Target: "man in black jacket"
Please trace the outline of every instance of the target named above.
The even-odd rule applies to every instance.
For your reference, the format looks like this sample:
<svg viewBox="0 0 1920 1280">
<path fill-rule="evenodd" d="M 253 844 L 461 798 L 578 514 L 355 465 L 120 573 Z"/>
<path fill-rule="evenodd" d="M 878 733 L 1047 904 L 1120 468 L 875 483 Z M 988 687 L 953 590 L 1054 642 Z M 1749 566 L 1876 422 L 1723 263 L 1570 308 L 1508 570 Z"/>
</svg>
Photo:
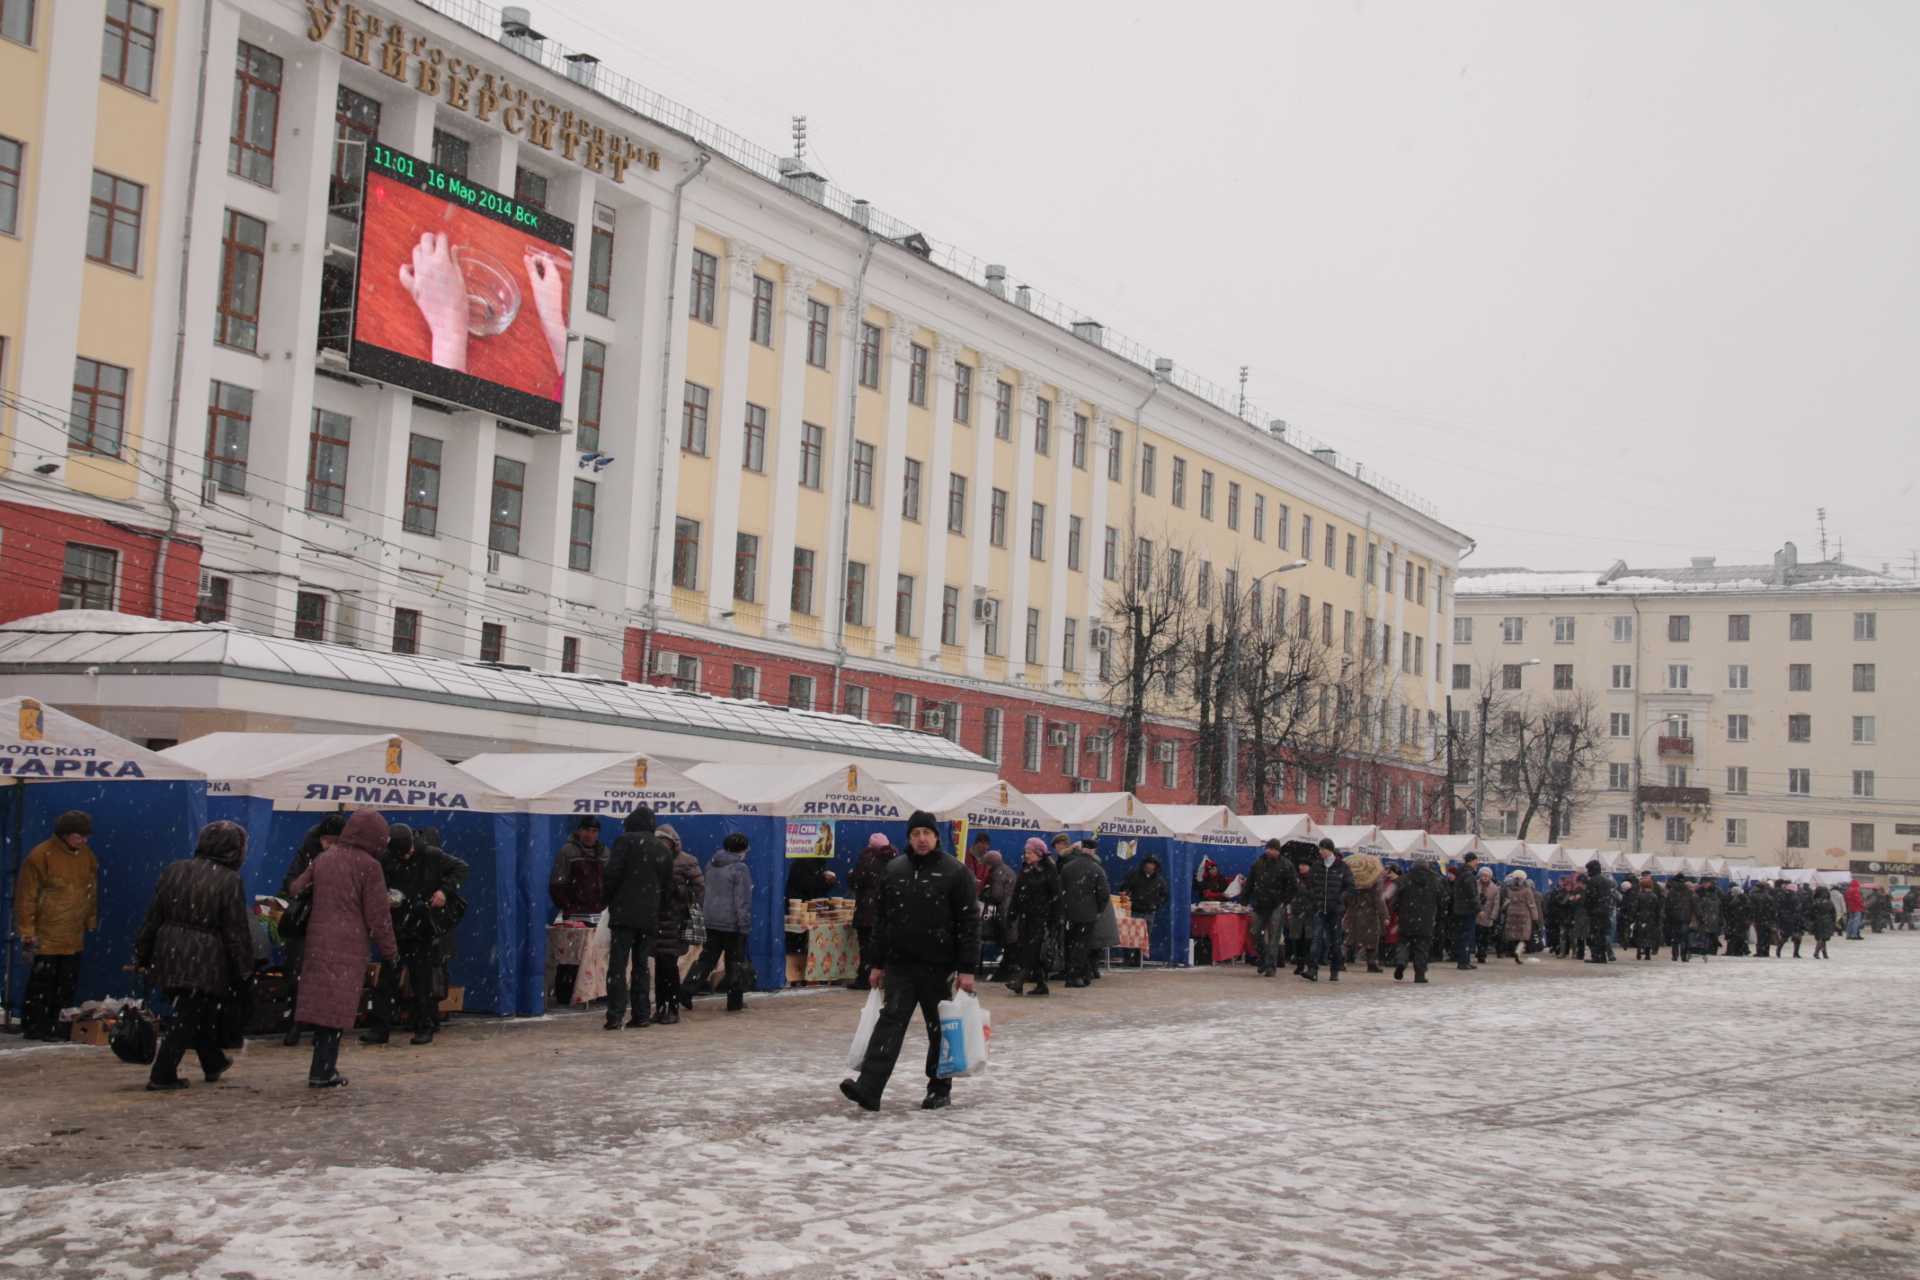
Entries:
<svg viewBox="0 0 1920 1280">
<path fill-rule="evenodd" d="M 1122 878 L 1119 888 L 1128 898 L 1132 918 L 1152 921 L 1158 913 L 1170 900 L 1170 888 L 1157 855 L 1149 853 Z M 1127 961 L 1130 967 L 1139 967 L 1145 954 L 1138 950 L 1128 950 Z"/>
<path fill-rule="evenodd" d="M 1089 986 L 1094 976 L 1093 931 L 1110 900 L 1109 881 L 1092 845 L 1089 841 L 1070 849 L 1060 863 L 1059 872 L 1063 912 L 1066 923 L 1065 956 L 1067 978 L 1065 985 L 1070 988 Z"/>
<path fill-rule="evenodd" d="M 624 833 L 613 843 L 602 877 L 610 939 L 605 1030 L 648 1026 L 651 1017 L 647 965 L 662 903 L 672 894 L 673 852 L 655 836 L 655 814 L 642 804 L 624 819 Z M 633 1018 L 628 1023 L 629 969 L 633 974 Z"/>
<path fill-rule="evenodd" d="M 1270 841 L 1248 871 L 1245 886 L 1246 900 L 1252 911 L 1251 922 L 1256 955 L 1261 976 L 1275 976 L 1279 960 L 1287 904 L 1296 896 L 1299 879 L 1294 863 L 1282 854 L 1282 843 L 1276 839 Z"/>
<path fill-rule="evenodd" d="M 1311 981 L 1318 981 L 1318 970 L 1324 956 L 1329 969 L 1329 981 L 1337 982 L 1342 965 L 1344 916 L 1355 886 L 1351 868 L 1339 856 L 1332 839 L 1322 839 L 1319 846 L 1319 858 L 1311 867 L 1306 884 L 1304 908 L 1314 916 L 1314 935 L 1307 969 L 1301 976 Z"/>
<path fill-rule="evenodd" d="M 1451 903 L 1458 933 L 1457 969 L 1470 970 L 1478 967 L 1473 961 L 1476 944 L 1477 917 L 1481 908 L 1479 887 L 1477 854 L 1470 852 L 1463 857 L 1461 865 L 1453 879 Z"/>
<path fill-rule="evenodd" d="M 410 826 L 395 823 L 389 830 L 388 853 L 382 864 L 392 909 L 393 927 L 401 955 L 399 964 L 383 965 L 371 1006 L 368 1031 L 359 1038 L 366 1044 L 386 1044 L 390 1038 L 393 1008 L 404 970 L 412 1002 L 412 1045 L 431 1045 L 437 1029 L 438 1007 L 434 992 L 434 975 L 442 933 L 440 913 L 454 900 L 469 871 L 468 864 L 442 850 L 417 841 Z"/>
<path fill-rule="evenodd" d="M 930 1043 L 925 1067 L 929 1086 L 921 1108 L 932 1110 L 950 1105 L 951 1080 L 938 1076 L 941 1037 L 938 1007 L 957 988 L 973 993 L 981 946 L 977 881 L 958 860 L 940 850 L 937 820 L 929 813 L 916 811 L 908 821 L 908 852 L 892 860 L 885 869 L 876 899 L 871 945 L 875 966 L 869 982 L 883 992 L 883 1008 L 870 1038 L 858 1078 L 842 1080 L 841 1093 L 865 1110 L 876 1111 L 901 1049 L 916 1005 L 924 1018 Z"/>
<path fill-rule="evenodd" d="M 1612 945 L 1618 889 L 1611 876 L 1604 873 L 1598 860 L 1594 859 L 1585 864 L 1588 876 L 1587 887 L 1583 899 L 1589 918 L 1588 946 L 1590 963 L 1606 963 L 1613 960 Z"/>
<path fill-rule="evenodd" d="M 1399 923 L 1401 939 L 1394 975 L 1395 980 L 1401 980 L 1410 961 L 1414 971 L 1416 984 L 1426 984 L 1430 948 L 1435 932 L 1442 894 L 1446 887 L 1432 863 L 1417 860 L 1397 889 L 1394 904 Z"/>
</svg>

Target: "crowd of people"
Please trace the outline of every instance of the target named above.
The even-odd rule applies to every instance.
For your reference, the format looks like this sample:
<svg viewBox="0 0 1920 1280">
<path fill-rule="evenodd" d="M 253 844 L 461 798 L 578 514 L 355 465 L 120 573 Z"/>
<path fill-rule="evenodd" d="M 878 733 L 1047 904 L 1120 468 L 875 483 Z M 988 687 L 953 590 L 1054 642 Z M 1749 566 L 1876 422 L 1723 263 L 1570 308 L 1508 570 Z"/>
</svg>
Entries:
<svg viewBox="0 0 1920 1280">
<path fill-rule="evenodd" d="M 1343 855 L 1331 842 L 1273 842 L 1232 882 L 1204 860 L 1191 885 L 1195 902 L 1236 898 L 1246 907 L 1256 972 L 1335 982 L 1350 965 L 1423 984 L 1436 961 L 1464 970 L 1537 952 L 1605 965 L 1630 948 L 1638 960 L 1752 956 L 1827 958 L 1831 938 L 1920 926 L 1920 890 L 1753 881 L 1724 890 L 1713 879 L 1645 874 L 1618 882 L 1595 861 L 1541 893 L 1524 870 L 1499 879 L 1471 853 L 1454 867 L 1416 860 L 1406 870 L 1368 855 Z M 971 992 L 985 957 L 1013 995 L 1049 996 L 1052 980 L 1079 989 L 1101 980 L 1105 958 L 1121 943 L 1114 892 L 1094 840 L 1028 838 L 1015 868 L 981 835 L 958 857 L 943 852 L 934 816 L 913 814 L 904 851 L 876 833 L 847 876 L 860 955 L 851 988 L 882 991 L 882 1008 L 861 1069 L 841 1090 L 862 1107 L 876 1109 L 916 1008 L 929 1029 L 927 1108 L 946 1106 L 952 1082 L 938 1076 L 938 1005 L 956 989 Z M 280 930 L 294 991 L 285 1044 L 313 1035 L 309 1087 L 339 1088 L 339 1043 L 366 1013 L 365 1044 L 387 1044 L 403 1002 L 414 1045 L 431 1045 L 438 1027 L 440 977 L 453 950 L 468 865 L 444 850 L 434 829 L 413 830 L 369 809 L 324 815 L 305 836 L 281 885 L 289 906 Z M 627 816 L 610 846 L 596 817 L 583 818 L 553 858 L 548 893 L 563 918 L 605 918 L 610 941 L 604 1026 L 608 1031 L 672 1024 L 720 979 L 729 1012 L 742 1010 L 756 979 L 747 953 L 753 885 L 745 836 L 730 834 L 706 865 L 644 806 Z M 202 829 L 193 856 L 164 868 L 136 941 L 134 962 L 174 1010 L 151 1066 L 148 1090 L 185 1089 L 178 1067 L 191 1049 L 209 1083 L 231 1069 L 235 1010 L 270 948 L 243 889 L 246 830 L 228 821 Z M 27 1039 L 50 1039 L 74 993 L 86 934 L 97 927 L 97 863 L 88 847 L 92 817 L 70 811 L 23 861 L 15 900 L 16 926 L 32 957 L 22 1016 Z M 1173 899 L 1160 858 L 1146 853 L 1117 887 L 1132 917 L 1152 922 Z M 788 896 L 823 897 L 842 891 L 822 860 L 807 860 L 790 872 Z M 383 961 L 371 998 L 363 1006 L 369 950 Z M 1143 963 L 1136 950 L 1121 952 L 1121 964 Z M 683 979 L 683 957 L 700 948 Z"/>
</svg>

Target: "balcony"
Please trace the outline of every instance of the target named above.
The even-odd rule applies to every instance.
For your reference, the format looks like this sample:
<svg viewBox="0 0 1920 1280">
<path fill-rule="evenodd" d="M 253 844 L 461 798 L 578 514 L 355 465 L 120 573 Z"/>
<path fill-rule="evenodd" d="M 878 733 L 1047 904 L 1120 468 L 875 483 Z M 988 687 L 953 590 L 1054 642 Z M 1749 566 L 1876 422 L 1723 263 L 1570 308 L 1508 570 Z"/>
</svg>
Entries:
<svg viewBox="0 0 1920 1280">
<path fill-rule="evenodd" d="M 1644 785 L 1638 788 L 1637 798 L 1641 804 L 1651 806 L 1671 806 L 1705 808 L 1710 807 L 1710 791 L 1706 788 Z"/>
<path fill-rule="evenodd" d="M 1657 740 L 1657 751 L 1660 756 L 1684 756 L 1691 757 L 1694 753 L 1694 740 L 1690 737 L 1661 736 Z"/>
</svg>

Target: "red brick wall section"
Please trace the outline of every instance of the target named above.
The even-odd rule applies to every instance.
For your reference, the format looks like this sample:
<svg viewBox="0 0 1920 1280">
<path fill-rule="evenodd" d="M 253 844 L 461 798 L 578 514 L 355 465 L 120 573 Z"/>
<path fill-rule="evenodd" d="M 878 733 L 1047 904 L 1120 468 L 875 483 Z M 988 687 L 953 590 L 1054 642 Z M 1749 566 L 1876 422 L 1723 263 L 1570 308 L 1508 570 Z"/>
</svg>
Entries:
<svg viewBox="0 0 1920 1280">
<path fill-rule="evenodd" d="M 109 521 L 12 502 L 0 502 L 0 622 L 58 610 L 67 545 L 75 542 L 117 553 L 117 580 L 113 607 L 124 613 L 153 616 L 152 579 L 155 557 L 164 529 Z M 192 621 L 198 596 L 202 546 L 195 540 L 174 538 L 168 554 L 162 593 L 165 619 Z"/>
<path fill-rule="evenodd" d="M 1026 715 L 1039 715 L 1044 730 L 1077 723 L 1081 742 L 1100 730 L 1113 732 L 1112 764 L 1108 779 L 1091 782 L 1095 791 L 1118 790 L 1124 763 L 1124 735 L 1119 715 L 1102 710 L 1075 708 L 1024 698 L 1002 689 L 846 669 L 840 688 L 855 685 L 867 690 L 867 719 L 893 724 L 893 694 L 906 693 L 916 698 L 916 728 L 925 728 L 919 716 L 929 704 L 956 701 L 961 707 L 960 745 L 983 753 L 986 708 L 999 708 L 1003 712 L 1000 775 L 1020 790 L 1038 793 L 1071 791 L 1075 783 L 1065 768 L 1063 748 L 1043 747 L 1039 772 L 1025 769 L 1022 750 Z M 628 629 L 625 647 L 625 678 L 646 684 L 668 685 L 672 678 L 642 668 L 648 656 L 661 652 L 698 658 L 698 692 L 731 697 L 734 665 L 758 668 L 760 699 L 777 706 L 788 706 L 789 677 L 797 675 L 814 679 L 815 710 L 826 711 L 834 681 L 831 662 L 799 659 L 676 635 L 658 634 L 651 645 L 644 629 Z M 1386 813 L 1360 820 L 1347 808 L 1323 809 L 1318 785 L 1310 786 L 1307 804 L 1296 803 L 1291 790 L 1271 808 L 1280 812 L 1306 812 L 1330 826 L 1356 821 L 1382 821 L 1390 827 L 1429 827 L 1417 812 L 1401 812 L 1402 781 L 1413 782 L 1415 799 L 1438 790 L 1438 774 L 1397 768 L 1389 770 L 1394 801 Z M 1161 767 L 1150 759 L 1139 797 L 1151 803 L 1194 803 L 1194 731 L 1157 724 L 1148 730 L 1151 742 L 1172 741 L 1179 743 L 1179 788 L 1163 788 Z M 1097 768 L 1098 756 L 1081 751 L 1079 764 L 1089 775 Z M 1430 829 L 1445 830 L 1437 820 Z"/>
</svg>

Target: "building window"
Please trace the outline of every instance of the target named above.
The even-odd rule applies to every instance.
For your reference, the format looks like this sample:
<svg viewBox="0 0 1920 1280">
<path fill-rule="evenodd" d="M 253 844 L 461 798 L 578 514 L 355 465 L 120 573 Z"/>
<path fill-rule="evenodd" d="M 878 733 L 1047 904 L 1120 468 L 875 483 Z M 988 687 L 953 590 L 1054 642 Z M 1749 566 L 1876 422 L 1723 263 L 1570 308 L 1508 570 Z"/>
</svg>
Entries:
<svg viewBox="0 0 1920 1280">
<path fill-rule="evenodd" d="M 774 318 L 776 286 L 772 280 L 755 274 L 751 281 L 752 295 L 750 331 L 750 341 L 771 349 L 774 344 Z"/>
<path fill-rule="evenodd" d="M 742 465 L 744 470 L 764 474 L 766 462 L 767 418 L 766 408 L 748 403 L 745 410 L 744 427 L 742 441 Z"/>
<path fill-rule="evenodd" d="M 1009 495 L 1007 491 L 996 488 L 991 491 L 990 512 L 990 542 L 993 547 L 1007 547 L 1007 534 Z"/>
<path fill-rule="evenodd" d="M 1631 642 L 1634 638 L 1634 619 L 1632 615 L 1619 615 L 1611 617 L 1611 634 L 1613 642 Z"/>
<path fill-rule="evenodd" d="M 86 255 L 88 260 L 131 273 L 138 270 L 141 229 L 144 205 L 144 186 L 95 169 L 92 181 Z"/>
<path fill-rule="evenodd" d="M 421 615 L 417 610 L 396 607 L 393 617 L 391 640 L 391 651 L 400 654 L 416 654 L 418 650 Z"/>
<path fill-rule="evenodd" d="M 296 638 L 313 641 L 324 641 L 326 637 L 327 609 L 328 601 L 323 594 L 311 592 L 298 592 L 296 596 L 296 607 L 294 633 Z"/>
<path fill-rule="evenodd" d="M 1525 619 L 1520 617 L 1508 617 L 1502 619 L 1502 643 L 1513 644 L 1524 642 Z"/>
<path fill-rule="evenodd" d="M 33 46 L 36 0 L 0 0 L 0 37 L 24 45 Z"/>
<path fill-rule="evenodd" d="M 1574 687 L 1573 664 L 1556 664 L 1553 669 L 1553 688 L 1557 691 L 1571 691 Z"/>
<path fill-rule="evenodd" d="M 707 452 L 711 394 L 711 389 L 686 381 L 683 393 L 683 415 L 681 449 L 704 457 Z"/>
<path fill-rule="evenodd" d="M 1671 788 L 1686 788 L 1689 784 L 1689 767 L 1685 765 L 1675 765 L 1671 764 L 1666 767 L 1666 785 Z M 1512 777 L 1502 781 L 1515 781 Z"/>
<path fill-rule="evenodd" d="M 1183 457 L 1174 456 L 1171 466 L 1170 501 L 1174 507 L 1183 509 L 1186 505 L 1186 484 L 1187 462 Z"/>
<path fill-rule="evenodd" d="M 1083 519 L 1078 516 L 1070 516 L 1068 521 L 1067 566 L 1070 571 L 1080 571 L 1082 566 Z"/>
<path fill-rule="evenodd" d="M 516 200 L 544 211 L 548 205 L 549 180 L 542 173 L 517 165 L 515 174 L 514 193 Z"/>
<path fill-rule="evenodd" d="M 1746 742 L 1750 740 L 1750 715 L 1743 713 L 1729 714 L 1727 721 L 1727 741 L 1732 742 Z"/>
<path fill-rule="evenodd" d="M 816 424 L 802 424 L 800 484 L 804 487 L 820 490 L 823 484 L 824 429 Z"/>
<path fill-rule="evenodd" d="M 1875 794 L 1875 774 L 1873 770 L 1852 770 L 1852 795 L 1859 798 L 1873 798 Z"/>
<path fill-rule="evenodd" d="M 1473 640 L 1473 619 L 1469 617 L 1456 616 L 1453 626 L 1453 643 L 1458 644 L 1471 644 Z"/>
<path fill-rule="evenodd" d="M 856 441 L 854 447 L 851 500 L 857 504 L 870 507 L 874 505 L 874 486 L 875 446 L 869 443 Z"/>
<path fill-rule="evenodd" d="M 1678 615 L 1668 617 L 1667 633 L 1669 642 L 1686 642 L 1690 640 L 1691 621 L 1690 616 Z"/>
<path fill-rule="evenodd" d="M 215 483 L 220 491 L 242 495 L 247 492 L 247 476 L 253 390 L 214 380 L 210 387 L 207 478 Z"/>
<path fill-rule="evenodd" d="M 1502 690 L 1518 690 L 1522 688 L 1523 666 L 1518 664 L 1507 664 L 1502 666 Z"/>
<path fill-rule="evenodd" d="M 21 179 L 24 168 L 24 144 L 14 139 L 0 136 L 0 233 L 16 234 L 18 229 Z M 0 5 L 6 4 L 8 0 L 0 0 Z"/>
<path fill-rule="evenodd" d="M 868 565 L 850 561 L 846 563 L 845 580 L 845 607 L 844 620 L 847 625 L 866 626 L 866 605 Z"/>
<path fill-rule="evenodd" d="M 814 616 L 814 594 L 816 554 L 812 549 L 796 548 L 794 554 L 790 600 L 790 608 L 793 613 L 804 616 Z"/>
<path fill-rule="evenodd" d="M 916 523 L 920 520 L 923 465 L 918 459 L 903 459 L 902 518 Z"/>
<path fill-rule="evenodd" d="M 1348 576 L 1356 576 L 1357 545 L 1358 541 L 1356 534 L 1348 533 L 1346 537 L 1345 571 Z"/>
<path fill-rule="evenodd" d="M 526 470 L 524 462 L 496 455 L 493 468 L 488 546 L 491 550 L 517 556 L 520 552 L 520 540 Z"/>
<path fill-rule="evenodd" d="M 1177 789 L 1179 778 L 1179 744 L 1171 739 L 1156 744 L 1156 753 L 1161 767 L 1161 786 L 1166 789 Z"/>
<path fill-rule="evenodd" d="M 1792 743 L 1805 743 L 1811 741 L 1811 716 L 1807 714 L 1796 714 L 1787 716 L 1788 728 L 1788 741 Z"/>
<path fill-rule="evenodd" d="M 1613 841 L 1625 841 L 1630 839 L 1630 822 L 1629 815 L 1623 814 L 1608 814 L 1608 840 Z"/>
<path fill-rule="evenodd" d="M 1745 642 L 1750 640 L 1751 632 L 1751 616 L 1746 614 L 1730 614 L 1728 618 L 1728 632 L 1727 639 L 1732 642 Z"/>
<path fill-rule="evenodd" d="M 1789 640 L 1794 641 L 1811 641 L 1813 632 L 1813 615 L 1809 613 L 1796 613 L 1789 615 Z"/>
<path fill-rule="evenodd" d="M 971 425 L 971 409 L 973 394 L 973 379 L 974 371 L 972 367 L 956 362 L 953 407 L 953 420 L 958 425 Z"/>
<path fill-rule="evenodd" d="M 453 175 L 464 178 L 468 174 L 471 157 L 471 144 L 464 137 L 435 128 L 432 137 L 432 160 L 434 165 Z"/>
<path fill-rule="evenodd" d="M 596 504 L 596 484 L 587 480 L 575 479 L 573 483 L 568 561 L 568 568 L 581 572 L 591 572 Z"/>
<path fill-rule="evenodd" d="M 429 536 L 437 535 L 437 509 L 440 490 L 443 441 L 414 433 L 410 438 L 406 486 L 403 515 L 403 529 L 408 532 Z"/>
<path fill-rule="evenodd" d="M 910 344 L 910 357 L 908 398 L 913 405 L 925 407 L 927 403 L 928 368 L 929 354 L 928 349 L 917 344 Z"/>
<path fill-rule="evenodd" d="M 996 438 L 1005 441 L 1012 439 L 1012 431 L 1014 388 L 1011 384 L 1001 381 L 996 383 L 994 433 Z"/>
<path fill-rule="evenodd" d="M 1037 502 L 1032 504 L 1030 531 L 1030 557 L 1035 560 L 1045 560 L 1046 522 L 1046 505 Z"/>
<path fill-rule="evenodd" d="M 1140 453 L 1140 492 L 1145 496 L 1153 496 L 1155 492 L 1156 450 L 1155 446 L 1142 443 L 1139 447 Z"/>
<path fill-rule="evenodd" d="M 982 710 L 982 741 L 980 755 L 996 763 L 1001 762 L 1003 754 L 1004 710 L 997 707 L 987 707 Z"/>
<path fill-rule="evenodd" d="M 1089 418 L 1076 412 L 1073 416 L 1073 434 L 1071 446 L 1071 461 L 1074 468 L 1083 470 L 1087 469 L 1087 457 L 1089 426 Z"/>
<path fill-rule="evenodd" d="M 1812 664 L 1789 664 L 1788 691 L 1793 692 L 1811 691 L 1812 679 Z"/>
<path fill-rule="evenodd" d="M 1874 853 L 1877 847 L 1875 831 L 1875 825 L 1871 823 L 1850 823 L 1850 852 L 1859 853 Z"/>
<path fill-rule="evenodd" d="M 1454 664 L 1452 668 L 1451 687 L 1456 690 L 1466 690 L 1472 688 L 1472 667 L 1467 664 Z"/>
<path fill-rule="evenodd" d="M 1854 640 L 1859 641 L 1872 641 L 1877 639 L 1877 612 L 1856 612 L 1853 616 Z"/>
<path fill-rule="evenodd" d="M 1750 667 L 1746 664 L 1730 664 L 1727 669 L 1727 689 L 1732 690 L 1744 690 L 1750 688 Z"/>
<path fill-rule="evenodd" d="M 480 649 L 480 661 L 490 663 L 504 663 L 505 631 L 504 624 L 483 622 L 481 626 Z"/>
<path fill-rule="evenodd" d="M 278 107 L 283 65 L 282 58 L 242 41 L 237 44 L 236 74 L 230 143 L 229 172 L 263 186 L 273 186 Z"/>
<path fill-rule="evenodd" d="M 1042 659 L 1041 634 L 1041 610 L 1030 607 L 1027 611 L 1024 652 L 1024 661 L 1030 665 L 1039 665 Z"/>
<path fill-rule="evenodd" d="M 1744 846 L 1747 842 L 1747 819 L 1727 818 L 1725 822 L 1725 843 L 1730 846 Z"/>
<path fill-rule="evenodd" d="M 1116 527 L 1108 526 L 1104 530 L 1103 551 L 1103 578 L 1112 581 L 1118 581 L 1120 576 L 1119 551 L 1119 532 Z"/>
<path fill-rule="evenodd" d="M 1154 546 L 1150 540 L 1141 538 L 1136 540 L 1135 580 L 1137 589 L 1143 592 L 1151 588 Z"/>
<path fill-rule="evenodd" d="M 1562 616 L 1552 619 L 1555 644 L 1571 644 L 1575 642 L 1575 618 Z M 1408 564 L 1407 571 L 1409 581 L 1408 596 L 1412 595 L 1411 583 L 1413 570 L 1412 566 Z"/>
<path fill-rule="evenodd" d="M 1671 844 L 1679 844 L 1688 843 L 1690 838 L 1690 821 L 1684 817 L 1670 816 L 1665 819 L 1665 829 L 1666 841 Z"/>
<path fill-rule="evenodd" d="M 209 575 L 204 578 L 196 602 L 195 621 L 202 623 L 219 623 L 227 620 L 230 600 L 231 580 L 225 577 Z"/>
<path fill-rule="evenodd" d="M 605 345 L 591 338 L 582 340 L 581 382 L 577 412 L 576 447 L 580 452 L 595 453 L 599 452 L 606 353 Z"/>
<path fill-rule="evenodd" d="M 1078 672 L 1078 620 L 1069 618 L 1063 620 L 1062 667 L 1067 672 Z"/>
<path fill-rule="evenodd" d="M 1852 717 L 1852 742 L 1859 744 L 1872 744 L 1876 742 L 1876 717 L 1871 715 L 1858 715 Z"/>
<path fill-rule="evenodd" d="M 344 514 L 344 498 L 349 454 L 351 419 L 345 415 L 317 408 L 313 410 L 306 506 L 309 511 L 337 516 Z"/>
<path fill-rule="evenodd" d="M 749 665 L 733 664 L 731 674 L 730 693 L 733 698 L 740 700 L 755 700 L 758 696 L 760 669 Z"/>
<path fill-rule="evenodd" d="M 1633 668 L 1631 664 L 1613 664 L 1611 668 L 1610 681 L 1610 688 L 1617 691 L 1631 690 L 1633 686 Z"/>
<path fill-rule="evenodd" d="M 1669 690 L 1687 690 L 1690 686 L 1690 667 L 1686 664 L 1669 664 L 1667 668 L 1667 682 L 1665 687 Z"/>
<path fill-rule="evenodd" d="M 1810 829 L 1810 822 L 1802 820 L 1789 820 L 1786 824 L 1786 847 L 1790 849 L 1802 849 L 1809 848 L 1811 844 Z"/>
<path fill-rule="evenodd" d="M 1632 765 L 1615 762 L 1608 765 L 1608 789 L 1615 791 L 1631 790 Z"/>
<path fill-rule="evenodd" d="M 336 95 L 336 137 L 329 198 L 333 211 L 354 221 L 358 221 L 366 145 L 376 139 L 382 112 L 382 103 L 340 85 Z"/>
<path fill-rule="evenodd" d="M 897 576 L 896 587 L 894 630 L 897 635 L 910 638 L 914 635 L 914 604 L 915 580 L 913 576 L 902 574 Z"/>
<path fill-rule="evenodd" d="M 266 224 L 261 220 L 227 209 L 222 247 L 222 281 L 217 311 L 215 340 L 222 344 L 251 352 L 256 350 L 266 235 Z"/>
<path fill-rule="evenodd" d="M 108 0 L 106 15 L 101 71 L 102 78 L 145 95 L 152 93 L 160 13 L 157 8 L 136 0 Z"/>
<path fill-rule="evenodd" d="M 1043 737 L 1043 722 L 1039 715 L 1028 714 L 1023 717 L 1022 766 L 1026 772 L 1039 772 L 1042 763 Z"/>
<path fill-rule="evenodd" d="M 1241 487 L 1237 482 L 1229 482 L 1227 486 L 1227 499 L 1226 522 L 1228 528 L 1237 531 L 1240 527 Z"/>
<path fill-rule="evenodd" d="M 950 533 L 964 536 L 966 527 L 966 511 L 968 484 L 968 478 L 958 474 L 951 474 L 947 518 L 947 528 Z"/>
<path fill-rule="evenodd" d="M 956 646 L 960 644 L 960 588 L 946 585 L 943 589 L 941 631 L 941 641 L 943 645 Z"/>
<path fill-rule="evenodd" d="M 1036 413 L 1034 444 L 1036 455 L 1050 455 L 1051 447 L 1052 403 L 1044 400 L 1036 400 Z"/>
<path fill-rule="evenodd" d="M 1210 520 L 1214 519 L 1215 476 L 1211 471 L 1202 470 L 1201 477 L 1199 513 L 1203 519 Z"/>
<path fill-rule="evenodd" d="M 707 324 L 714 324 L 717 274 L 717 258 L 713 254 L 695 249 L 692 254 L 689 312 L 690 317 Z"/>
<path fill-rule="evenodd" d="M 1852 673 L 1852 686 L 1854 692 L 1874 692 L 1876 688 L 1876 664 L 1853 664 Z"/>
<path fill-rule="evenodd" d="M 701 522 L 684 517 L 676 517 L 672 567 L 672 585 L 685 590 L 697 590 L 700 554 Z"/>
<path fill-rule="evenodd" d="M 59 609 L 113 610 L 118 558 L 116 551 L 69 542 L 65 548 L 59 603 Z"/>
<path fill-rule="evenodd" d="M 669 686 L 676 690 L 688 692 L 698 692 L 700 684 L 700 673 L 699 660 L 691 655 L 667 655 L 674 658 L 675 672 L 668 677 Z"/>
<path fill-rule="evenodd" d="M 913 727 L 916 701 L 913 695 L 904 693 L 895 693 L 892 697 L 892 722 L 896 727 L 909 728 Z"/>
<path fill-rule="evenodd" d="M 877 390 L 880 385 L 881 355 L 881 332 L 880 327 L 862 322 L 858 377 L 860 385 Z"/>
<path fill-rule="evenodd" d="M 807 345 L 806 358 L 808 365 L 825 370 L 828 366 L 828 359 L 831 307 L 827 304 L 809 299 L 807 303 Z"/>
<path fill-rule="evenodd" d="M 842 689 L 843 714 L 865 721 L 868 713 L 868 690 L 862 686 L 848 685 Z"/>
<path fill-rule="evenodd" d="M 760 536 L 746 533 L 737 533 L 733 588 L 733 598 L 737 601 L 752 603 L 758 600 L 758 564 L 760 548 Z"/>
</svg>

